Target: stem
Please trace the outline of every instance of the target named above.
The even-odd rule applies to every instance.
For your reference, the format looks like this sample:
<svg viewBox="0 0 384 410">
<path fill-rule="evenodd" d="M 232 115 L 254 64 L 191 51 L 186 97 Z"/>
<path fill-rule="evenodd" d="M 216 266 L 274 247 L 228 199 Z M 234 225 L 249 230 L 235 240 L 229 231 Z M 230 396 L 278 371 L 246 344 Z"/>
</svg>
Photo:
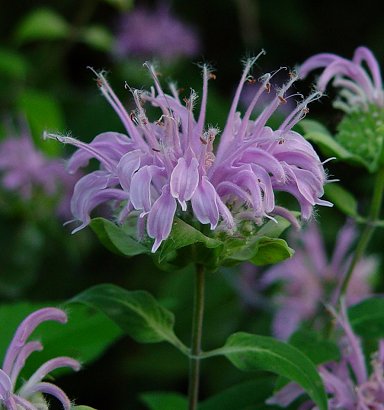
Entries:
<svg viewBox="0 0 384 410">
<path fill-rule="evenodd" d="M 191 352 L 190 361 L 189 388 L 188 392 L 189 402 L 189 410 L 197 410 L 199 387 L 201 343 L 204 307 L 205 281 L 205 273 L 203 265 L 198 264 L 196 267 L 195 286 L 194 300 L 193 309 L 192 330 Z"/>
<path fill-rule="evenodd" d="M 338 298 L 338 303 L 344 297 L 346 293 L 355 268 L 360 259 L 363 255 L 369 243 L 373 233 L 376 227 L 375 223 L 379 216 L 383 198 L 384 184 L 384 167 L 381 167 L 377 173 L 370 210 L 365 227 L 356 247 L 356 250 L 346 273 L 340 286 L 340 292 Z"/>
</svg>

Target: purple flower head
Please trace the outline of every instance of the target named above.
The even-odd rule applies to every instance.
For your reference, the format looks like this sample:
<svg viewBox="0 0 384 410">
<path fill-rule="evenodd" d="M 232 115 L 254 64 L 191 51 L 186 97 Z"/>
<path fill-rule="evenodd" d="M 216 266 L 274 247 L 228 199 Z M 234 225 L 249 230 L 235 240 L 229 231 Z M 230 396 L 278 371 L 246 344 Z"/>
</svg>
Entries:
<svg viewBox="0 0 384 410">
<path fill-rule="evenodd" d="M 114 52 L 118 58 L 122 59 L 128 56 L 137 56 L 145 58 L 160 58 L 166 61 L 172 60 L 184 56 L 194 56 L 199 52 L 200 48 L 199 40 L 195 31 L 173 15 L 165 4 L 161 3 L 158 7 L 152 10 L 148 8 L 138 7 L 129 13 L 122 16 L 119 23 L 116 43 L 114 48 Z"/>
<path fill-rule="evenodd" d="M 34 146 L 32 138 L 25 130 L 21 136 L 11 136 L 0 142 L 0 181 L 2 186 L 7 190 L 17 192 L 23 200 L 30 200 L 36 192 L 40 192 L 49 197 L 59 197 L 60 201 L 57 210 L 59 216 L 66 218 L 69 216 L 69 199 L 78 176 L 69 175 L 65 168 L 64 162 L 59 159 L 49 159 L 40 151 Z"/>
<path fill-rule="evenodd" d="M 336 316 L 338 323 L 343 332 L 343 336 L 340 342 L 342 356 L 339 362 L 333 362 L 319 366 L 319 371 L 324 383 L 326 391 L 329 395 L 328 406 L 329 410 L 382 410 L 384 406 L 384 340 L 380 341 L 378 351 L 372 356 L 372 371 L 369 376 L 360 340 L 354 333 L 349 323 L 345 307 L 343 304 L 340 315 Z M 302 389 L 294 383 L 290 383 L 283 388 L 267 401 L 268 404 L 275 404 L 286 407 L 304 393 Z M 318 408 L 311 402 L 305 402 L 298 410 L 314 410 Z"/>
<path fill-rule="evenodd" d="M 349 265 L 351 247 L 357 235 L 356 227 L 349 221 L 339 232 L 332 257 L 328 259 L 323 239 L 316 224 L 312 223 L 304 230 L 300 232 L 300 238 L 292 238 L 291 243 L 295 249 L 295 255 L 290 259 L 267 270 L 259 282 L 261 289 L 277 282 L 283 282 L 283 288 L 276 298 L 277 312 L 273 322 L 273 332 L 278 338 L 287 339 L 296 330 L 301 322 L 315 317 L 318 311 L 320 303 L 333 303 L 341 281 Z M 369 283 L 369 279 L 375 271 L 377 266 L 377 261 L 371 257 L 364 257 L 357 265 L 346 296 L 346 301 L 348 305 L 357 303 L 366 297 L 371 293 L 371 287 Z"/>
<path fill-rule="evenodd" d="M 219 226 L 230 233 L 235 229 L 239 220 L 249 219 L 261 225 L 264 218 L 281 211 L 275 205 L 274 191 L 286 191 L 295 197 L 300 204 L 303 219 L 310 218 L 314 204 L 331 205 L 321 199 L 326 178 L 323 166 L 311 145 L 299 134 L 291 129 L 307 112 L 307 104 L 320 96 L 316 93 L 299 103 L 276 131 L 265 125 L 269 118 L 286 100 L 289 87 L 298 79 L 294 75 L 277 92 L 272 101 L 254 121 L 249 118 L 261 95 L 270 91 L 270 73 L 260 78 L 263 86 L 258 89 L 243 118 L 236 111 L 243 86 L 256 59 L 252 59 L 247 62 L 216 150 L 213 144 L 220 130 L 216 127 L 206 126 L 205 121 L 209 78 L 214 77 L 207 66 L 203 66 L 203 87 L 199 114 L 195 120 L 193 109 L 197 103 L 197 94 L 192 89 L 189 96 L 181 100 L 175 85 L 170 84 L 170 94 L 165 94 L 152 65 L 146 64 L 154 80 L 154 86 L 150 92 L 131 90 L 137 109 L 128 114 L 102 74 L 97 74 L 97 81 L 102 93 L 115 110 L 126 128 L 127 135 L 111 132 L 100 134 L 88 145 L 73 138 L 49 134 L 45 135 L 80 148 L 71 158 L 68 165 L 70 171 L 74 172 L 87 164 L 92 156 L 100 161 L 101 169 L 85 176 L 76 184 L 72 201 L 73 216 L 82 223 L 75 231 L 81 229 L 90 222 L 90 212 L 99 204 L 111 200 L 122 205 L 118 220 L 123 222 L 130 213 L 139 213 L 139 219 L 146 219 L 146 233 L 155 240 L 151 251 L 156 252 L 162 241 L 169 237 L 175 213 L 182 217 L 188 213 L 203 224 L 209 224 L 212 230 Z M 148 118 L 144 106 L 148 103 L 160 110 L 160 117 L 153 121 Z"/>
<path fill-rule="evenodd" d="M 0 407 L 9 410 L 17 410 L 21 409 L 30 410 L 38 410 L 42 400 L 41 395 L 43 393 L 56 397 L 61 403 L 65 410 L 71 409 L 71 403 L 66 394 L 58 387 L 51 383 L 42 381 L 49 373 L 58 368 L 65 367 L 69 367 L 76 371 L 80 370 L 80 363 L 72 358 L 66 357 L 59 357 L 52 359 L 41 365 L 25 383 L 16 391 L 16 385 L 20 372 L 24 366 L 25 362 L 32 353 L 36 351 L 40 351 L 44 348 L 41 343 L 37 341 L 28 341 L 29 337 L 39 324 L 46 321 L 56 321 L 62 323 L 66 323 L 67 317 L 64 311 L 56 308 L 43 308 L 27 316 L 17 329 L 11 342 L 7 350 L 0 373 Z"/>
<path fill-rule="evenodd" d="M 333 85 L 342 89 L 340 93 L 340 98 L 334 105 L 347 112 L 359 109 L 368 110 L 369 105 L 375 105 L 381 108 L 384 108 L 384 94 L 383 90 L 379 64 L 370 50 L 365 47 L 358 47 L 355 51 L 352 61 L 333 54 L 325 53 L 315 55 L 306 60 L 300 68 L 299 75 L 304 78 L 311 71 L 318 68 L 325 68 L 318 80 L 317 85 L 320 90 L 324 91 L 330 81 L 333 80 Z"/>
</svg>

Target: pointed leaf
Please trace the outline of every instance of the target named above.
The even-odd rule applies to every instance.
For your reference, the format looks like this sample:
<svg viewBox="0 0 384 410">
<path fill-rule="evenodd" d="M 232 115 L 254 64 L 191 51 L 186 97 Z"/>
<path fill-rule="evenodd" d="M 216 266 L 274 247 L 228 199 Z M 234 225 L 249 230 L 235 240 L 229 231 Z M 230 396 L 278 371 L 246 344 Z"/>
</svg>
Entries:
<svg viewBox="0 0 384 410">
<path fill-rule="evenodd" d="M 139 342 L 146 343 L 153 343 L 167 341 L 185 353 L 189 350 L 181 343 L 175 334 L 173 329 L 175 320 L 173 313 L 162 307 L 151 294 L 145 291 L 129 291 L 111 284 L 101 284 L 88 289 L 75 297 L 70 301 L 82 303 L 97 309 L 104 313 L 122 329 L 126 333 Z"/>
<path fill-rule="evenodd" d="M 269 337 L 260 336 L 244 333 L 236 333 L 229 337 L 224 347 L 211 353 L 206 353 L 207 357 L 220 354 L 226 356 L 235 366 L 241 370 L 247 371 L 264 370 L 273 372 L 299 384 L 308 394 L 321 410 L 327 410 L 327 399 L 322 381 L 318 373 L 314 364 L 302 353 L 294 347 L 288 344 Z"/>
<path fill-rule="evenodd" d="M 355 219 L 360 220 L 362 217 L 358 213 L 358 206 L 357 201 L 352 194 L 347 191 L 341 186 L 338 184 L 329 184 L 325 186 L 325 193 L 328 199 L 335 204 L 335 206 L 339 208 L 342 212 L 349 216 L 353 217 Z"/>
<path fill-rule="evenodd" d="M 84 28 L 80 34 L 80 40 L 91 47 L 95 48 L 97 50 L 104 51 L 108 51 L 111 49 L 113 41 L 113 36 L 106 28 L 102 26 L 93 25 Z"/>
<path fill-rule="evenodd" d="M 114 223 L 106 219 L 100 217 L 92 219 L 90 226 L 96 234 L 103 245 L 112 252 L 129 257 L 150 252 L 150 247 L 149 249 L 141 243 L 135 239 L 134 228 L 128 224 L 122 226 L 118 226 Z"/>
<path fill-rule="evenodd" d="M 139 395 L 141 400 L 146 406 L 150 410 L 187 410 L 188 406 L 187 398 L 182 395 L 177 393 L 163 392 L 150 392 Z"/>
<path fill-rule="evenodd" d="M 384 338 L 384 297 L 372 297 L 361 302 L 353 306 L 348 309 L 348 314 L 351 325 L 357 334 L 364 337 L 371 338 Z"/>
</svg>

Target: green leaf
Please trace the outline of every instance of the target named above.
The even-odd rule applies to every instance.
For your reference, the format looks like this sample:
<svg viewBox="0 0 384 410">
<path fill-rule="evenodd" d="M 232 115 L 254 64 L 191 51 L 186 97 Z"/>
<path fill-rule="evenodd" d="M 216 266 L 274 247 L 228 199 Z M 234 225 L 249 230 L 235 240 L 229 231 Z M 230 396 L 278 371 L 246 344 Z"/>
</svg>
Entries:
<svg viewBox="0 0 384 410">
<path fill-rule="evenodd" d="M 118 226 L 114 223 L 106 219 L 100 217 L 92 219 L 90 226 L 96 234 L 103 245 L 112 252 L 129 257 L 145 253 L 150 253 L 150 249 L 149 249 L 141 243 L 135 239 L 135 228 L 128 223 L 122 226 Z"/>
<path fill-rule="evenodd" d="M 210 249 L 217 248 L 222 246 L 222 242 L 216 239 L 211 238 L 205 235 L 201 232 L 185 222 L 178 218 L 175 218 L 173 223 L 172 230 L 169 237 L 167 239 L 162 245 L 160 249 L 159 256 L 159 263 L 161 263 L 165 260 L 177 250 L 184 247 L 195 244 L 199 243 Z"/>
<path fill-rule="evenodd" d="M 105 27 L 101 26 L 94 25 L 86 27 L 81 31 L 80 36 L 80 40 L 94 49 L 107 52 L 111 49 L 113 41 L 113 36 Z"/>
<path fill-rule="evenodd" d="M 82 405 L 78 405 L 80 406 L 73 406 L 72 405 L 71 410 L 95 410 L 97 409 L 88 406 Z"/>
<path fill-rule="evenodd" d="M 325 154 L 331 156 L 335 156 L 340 159 L 344 160 L 348 160 L 360 162 L 359 158 L 354 155 L 337 142 L 335 138 L 331 135 L 327 129 L 317 122 L 312 120 L 303 120 L 299 123 L 304 130 L 304 137 L 308 140 L 313 142 L 319 146 Z"/>
<path fill-rule="evenodd" d="M 200 403 L 198 407 L 199 410 L 230 410 L 237 409 L 235 410 L 262 409 L 260 408 L 271 409 L 270 406 L 265 405 L 265 401 L 273 394 L 273 382 L 266 377 L 262 377 L 264 379 L 247 381 L 230 387 L 211 397 Z"/>
<path fill-rule="evenodd" d="M 119 9 L 120 10 L 125 11 L 129 10 L 132 6 L 133 5 L 133 1 L 131 0 L 103 0 L 106 2 Z"/>
<path fill-rule="evenodd" d="M 59 356 L 67 356 L 80 359 L 82 363 L 89 363 L 98 358 L 108 346 L 119 338 L 122 333 L 120 329 L 110 320 L 100 313 L 90 313 L 89 309 L 82 306 L 74 306 L 67 310 L 68 314 L 68 323 L 63 325 L 52 321 L 42 323 L 31 336 L 29 340 L 41 340 L 44 347 L 43 351 L 33 355 L 28 359 L 24 367 L 22 375 L 27 378 L 44 362 L 52 358 Z M 2 325 L 2 336 L 0 339 L 0 358 L 1 360 L 16 328 L 27 315 L 47 305 L 48 304 L 28 303 L 19 303 L 10 305 L 2 305 L 0 308 L 0 322 Z M 54 372 L 59 374 L 70 370 L 60 369 Z"/>
<path fill-rule="evenodd" d="M 328 199 L 335 204 L 335 206 L 341 210 L 345 214 L 352 217 L 358 221 L 363 218 L 358 214 L 358 205 L 357 201 L 352 194 L 347 191 L 341 186 L 337 184 L 329 184 L 325 186 L 325 193 Z"/>
<path fill-rule="evenodd" d="M 363 337 L 370 338 L 384 338 L 384 298 L 379 296 L 367 299 L 353 306 L 348 309 L 348 314 L 351 325 L 356 333 Z"/>
<path fill-rule="evenodd" d="M 206 354 L 206 357 L 220 354 L 226 356 L 235 366 L 241 370 L 248 371 L 263 370 L 272 372 L 285 377 L 299 384 L 308 394 L 321 410 L 327 410 L 327 399 L 322 381 L 313 362 L 297 349 L 289 344 L 279 341 L 270 337 L 259 336 L 241 332 L 231 335 L 228 339 L 224 347 L 215 351 Z"/>
<path fill-rule="evenodd" d="M 64 121 L 62 112 L 60 107 L 56 100 L 51 95 L 35 90 L 30 89 L 23 92 L 18 101 L 18 108 L 24 114 L 27 119 L 33 135 L 36 146 L 44 152 L 51 155 L 56 155 L 60 154 L 62 150 L 62 146 L 55 141 L 47 141 L 43 140 L 42 135 L 45 130 L 60 130 L 64 129 Z"/>
<path fill-rule="evenodd" d="M 75 302 L 82 303 L 99 310 L 105 314 L 126 333 L 139 342 L 146 343 L 153 343 L 166 341 L 172 344 L 184 353 L 188 354 L 188 350 L 175 335 L 173 328 L 175 319 L 173 313 L 167 310 L 160 305 L 151 294 L 145 291 L 129 291 L 111 284 L 101 284 L 88 289 L 73 298 L 70 302 Z"/>
<path fill-rule="evenodd" d="M 0 75 L 17 80 L 21 80 L 25 79 L 28 68 L 28 63 L 22 55 L 17 53 L 12 50 L 8 50 L 4 48 L 0 48 Z"/>
<path fill-rule="evenodd" d="M 64 39 L 70 34 L 70 26 L 59 14 L 52 10 L 47 8 L 38 8 L 40 9 L 35 9 L 22 20 L 16 29 L 15 36 L 16 41 L 20 44 L 35 40 L 49 40 Z"/>
<path fill-rule="evenodd" d="M 250 261 L 251 262 L 258 266 L 269 264 L 275 264 L 287 259 L 293 256 L 294 250 L 290 248 L 285 240 L 277 238 L 262 237 L 258 242 L 258 247 L 257 252 L 254 257 L 251 258 Z"/>
<path fill-rule="evenodd" d="M 140 400 L 146 405 L 149 410 L 187 410 L 188 405 L 187 398 L 182 395 L 177 393 L 161 392 L 149 392 L 140 395 Z"/>
</svg>

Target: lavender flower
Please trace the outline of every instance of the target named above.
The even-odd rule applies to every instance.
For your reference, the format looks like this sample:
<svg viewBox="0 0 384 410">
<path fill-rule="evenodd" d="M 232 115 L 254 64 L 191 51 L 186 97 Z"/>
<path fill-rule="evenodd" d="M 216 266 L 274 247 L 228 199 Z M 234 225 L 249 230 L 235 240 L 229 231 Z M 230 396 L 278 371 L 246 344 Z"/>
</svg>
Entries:
<svg viewBox="0 0 384 410">
<path fill-rule="evenodd" d="M 74 232 L 86 226 L 90 221 L 90 212 L 98 205 L 112 199 L 122 206 L 118 219 L 121 223 L 131 214 L 139 212 L 139 221 L 144 222 L 145 217 L 147 235 L 155 239 L 152 249 L 153 253 L 169 235 L 176 212 L 183 217 L 187 211 L 203 224 L 210 224 L 212 231 L 219 225 L 230 233 L 235 229 L 237 220 L 250 219 L 261 225 L 264 218 L 281 211 L 275 204 L 274 191 L 285 191 L 295 196 L 301 206 L 302 218 L 310 218 L 314 204 L 332 205 L 321 198 L 326 177 L 322 164 L 311 145 L 300 135 L 290 129 L 308 112 L 307 104 L 320 96 L 317 92 L 298 104 L 276 131 L 267 127 L 266 122 L 279 106 L 285 103 L 287 91 L 297 78 L 294 74 L 277 92 L 275 97 L 255 121 L 249 118 L 261 95 L 270 91 L 270 73 L 261 77 L 262 86 L 258 89 L 243 118 L 236 111 L 243 86 L 256 59 L 252 59 L 247 62 L 216 151 L 213 144 L 219 132 L 217 127 L 205 127 L 208 81 L 213 76 L 207 66 L 203 66 L 203 88 L 200 112 L 196 121 L 193 115 L 193 110 L 198 96 L 193 89 L 183 104 L 174 85 L 170 85 L 171 95 L 164 93 L 153 67 L 147 64 L 156 86 L 149 92 L 131 89 L 137 109 L 128 114 L 102 74 L 97 74 L 97 82 L 102 93 L 117 113 L 126 128 L 128 135 L 111 132 L 100 134 L 88 145 L 73 138 L 50 134 L 46 136 L 77 146 L 79 150 L 71 157 L 68 165 L 69 171 L 74 172 L 87 164 L 90 158 L 95 157 L 102 163 L 101 169 L 85 176 L 76 184 L 72 201 L 72 213 L 82 223 Z M 161 115 L 157 121 L 149 121 L 144 108 L 146 102 L 160 109 Z"/>
<path fill-rule="evenodd" d="M 313 319 L 318 311 L 320 302 L 334 304 L 338 288 L 350 262 L 350 249 L 357 235 L 356 229 L 352 222 L 348 222 L 340 231 L 337 238 L 332 258 L 328 260 L 323 239 L 316 224 L 312 223 L 300 234 L 300 238 L 292 238 L 292 242 L 296 252 L 292 258 L 267 270 L 259 281 L 258 287 L 264 288 L 276 282 L 282 281 L 284 287 L 275 300 L 278 309 L 273 322 L 273 334 L 282 339 L 288 339 L 302 321 Z M 369 283 L 370 276 L 374 273 L 378 262 L 372 257 L 365 257 L 358 263 L 346 295 L 346 301 L 347 305 L 356 303 L 367 297 L 371 292 L 371 287 Z"/>
<path fill-rule="evenodd" d="M 341 98 L 334 105 L 346 112 L 361 109 L 367 111 L 370 105 L 375 105 L 382 108 L 384 107 L 384 94 L 379 64 L 370 50 L 365 47 L 358 47 L 355 51 L 353 58 L 351 61 L 333 54 L 325 53 L 315 55 L 306 60 L 300 68 L 300 76 L 305 77 L 311 70 L 326 67 L 318 80 L 317 85 L 320 90 L 324 91 L 330 81 L 333 79 L 333 86 L 342 88 L 340 95 Z"/>
<path fill-rule="evenodd" d="M 65 367 L 69 367 L 76 371 L 80 370 L 80 365 L 78 361 L 68 357 L 59 357 L 52 359 L 41 365 L 29 379 L 15 392 L 17 380 L 26 360 L 33 352 L 42 350 L 43 346 L 39 341 L 27 341 L 29 337 L 40 323 L 51 320 L 66 324 L 67 317 L 64 311 L 54 308 L 43 308 L 29 315 L 19 326 L 7 350 L 2 367 L 0 370 L 0 407 L 9 410 L 38 410 L 42 405 L 46 408 L 48 408 L 44 399 L 42 398 L 41 393 L 48 394 L 57 398 L 61 403 L 65 410 L 69 410 L 72 407 L 70 401 L 65 393 L 58 387 L 54 384 L 42 381 L 49 373 L 58 368 Z"/>
<path fill-rule="evenodd" d="M 57 211 L 60 216 L 67 218 L 69 214 L 69 199 L 78 176 L 69 175 L 66 171 L 63 161 L 56 159 L 49 159 L 43 155 L 43 153 L 37 150 L 33 143 L 32 138 L 25 130 L 21 136 L 11 136 L 3 140 L 0 144 L 0 163 L 1 185 L 7 190 L 17 192 L 24 201 L 30 200 L 35 193 L 40 191 L 49 197 L 61 196 Z"/>
<path fill-rule="evenodd" d="M 120 20 L 114 52 L 119 58 L 124 58 L 132 55 L 147 58 L 157 57 L 167 61 L 171 60 L 184 56 L 195 56 L 198 52 L 200 48 L 199 40 L 194 30 L 176 18 L 165 4 L 161 3 L 157 8 L 153 10 L 142 7 L 137 7 L 131 12 L 123 16 Z"/>
<path fill-rule="evenodd" d="M 319 371 L 324 383 L 326 391 L 330 395 L 328 403 L 329 410 L 382 410 L 384 406 L 384 340 L 380 341 L 378 351 L 373 355 L 372 362 L 372 373 L 368 376 L 368 370 L 365 362 L 364 355 L 359 338 L 355 335 L 349 323 L 345 307 L 343 304 L 339 317 L 337 316 L 338 323 L 345 334 L 341 342 L 342 359 L 338 362 L 333 362 L 319 366 Z M 269 404 L 275 404 L 285 407 L 287 406 L 303 394 L 303 390 L 295 384 L 291 383 L 287 385 L 266 402 Z M 318 408 L 311 402 L 307 401 L 300 406 L 298 410 L 314 410 Z"/>
</svg>

